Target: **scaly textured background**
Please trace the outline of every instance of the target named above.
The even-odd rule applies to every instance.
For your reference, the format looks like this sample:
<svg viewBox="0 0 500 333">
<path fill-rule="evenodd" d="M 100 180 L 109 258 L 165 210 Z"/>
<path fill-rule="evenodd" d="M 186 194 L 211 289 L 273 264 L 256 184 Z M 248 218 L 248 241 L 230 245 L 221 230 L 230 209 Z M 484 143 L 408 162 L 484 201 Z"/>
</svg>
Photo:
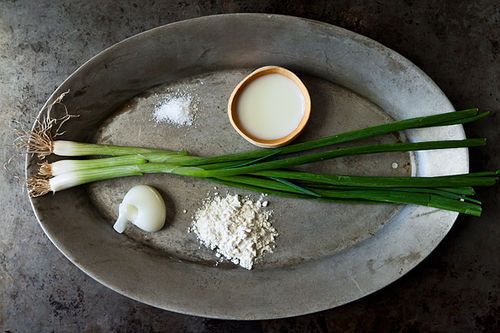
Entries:
<svg viewBox="0 0 500 333">
<path fill-rule="evenodd" d="M 0 330 L 6 332 L 332 332 L 500 332 L 499 187 L 479 191 L 487 210 L 482 218 L 461 217 L 448 236 L 424 262 L 397 282 L 370 296 L 339 308 L 310 315 L 280 320 L 248 322 L 221 321 L 180 315 L 153 308 L 128 299 L 100 285 L 73 266 L 50 242 L 37 223 L 18 177 L 22 175 L 22 156 L 13 148 L 14 128 L 30 125 L 43 103 L 58 84 L 86 60 L 105 48 L 125 38 L 148 29 L 175 21 L 205 15 L 236 12 L 267 12 L 305 17 L 334 24 L 370 37 L 404 55 L 425 71 L 443 90 L 457 109 L 473 106 L 494 112 L 489 120 L 466 127 L 468 136 L 485 136 L 491 145 L 471 154 L 472 170 L 500 168 L 500 135 L 498 114 L 500 107 L 500 2 L 493 0 L 474 1 L 432 0 L 410 1 L 292 1 L 274 0 L 252 1 L 61 1 L 50 0 L 30 1 L 0 0 L 0 121 L 1 131 L 0 162 L 5 165 L 0 174 L 0 271 Z"/>
</svg>

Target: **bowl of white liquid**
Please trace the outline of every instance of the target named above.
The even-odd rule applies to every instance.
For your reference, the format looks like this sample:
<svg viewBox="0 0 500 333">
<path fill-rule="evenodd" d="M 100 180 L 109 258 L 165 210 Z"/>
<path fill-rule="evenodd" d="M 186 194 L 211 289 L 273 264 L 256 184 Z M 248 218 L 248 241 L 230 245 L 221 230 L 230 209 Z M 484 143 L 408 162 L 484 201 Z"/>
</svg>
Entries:
<svg viewBox="0 0 500 333">
<path fill-rule="evenodd" d="M 230 97 L 228 104 L 228 114 L 232 125 L 239 134 L 248 141 L 260 147 L 270 148 L 283 146 L 295 139 L 303 130 L 309 119 L 311 108 L 310 96 L 307 89 L 300 79 L 292 72 L 284 68 L 276 66 L 265 66 L 256 70 L 243 79 L 236 87 Z"/>
</svg>

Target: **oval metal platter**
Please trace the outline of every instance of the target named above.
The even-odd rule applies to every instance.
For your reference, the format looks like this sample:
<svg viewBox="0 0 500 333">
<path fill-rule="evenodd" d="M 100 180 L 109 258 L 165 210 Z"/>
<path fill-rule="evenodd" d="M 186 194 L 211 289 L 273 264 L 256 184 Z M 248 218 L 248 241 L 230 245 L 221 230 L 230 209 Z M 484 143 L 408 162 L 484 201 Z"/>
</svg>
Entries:
<svg viewBox="0 0 500 333">
<path fill-rule="evenodd" d="M 83 271 L 101 283 L 126 296 L 163 309 L 200 316 L 233 319 L 265 319 L 300 315 L 335 307 L 367 295 L 393 282 L 414 267 L 432 251 L 452 227 L 457 214 L 426 207 L 413 206 L 332 204 L 268 197 L 273 214 L 272 223 L 280 234 L 275 252 L 267 255 L 250 271 L 225 263 L 218 263 L 214 253 L 200 246 L 194 235 L 188 232 L 193 215 L 209 192 L 234 193 L 258 198 L 258 194 L 213 185 L 206 181 L 167 175 L 148 175 L 97 183 L 30 200 L 44 232 L 62 253 Z M 150 30 L 120 42 L 97 55 L 74 72 L 53 94 L 46 105 L 69 89 L 64 102 L 70 113 L 80 115 L 65 123 L 63 139 L 188 150 L 192 153 L 206 155 L 255 149 L 232 129 L 227 116 L 227 101 L 234 86 L 255 68 L 266 65 L 280 65 L 297 73 L 309 89 L 312 101 L 311 121 L 298 141 L 400 119 L 454 111 L 446 96 L 423 72 L 402 56 L 372 40 L 335 26 L 293 17 L 258 14 L 232 14 L 204 17 L 175 23 Z M 306 166 L 310 170 L 340 174 L 429 176 L 468 172 L 468 153 L 466 148 L 425 152 L 371 155 L 338 159 Z M 111 227 L 117 213 L 117 206 L 129 188 L 137 184 L 149 184 L 159 189 L 168 204 L 168 225 L 158 233 L 148 234 L 131 227 L 123 234 L 116 233 Z M 189 95 L 196 110 L 194 125 L 187 127 L 177 127 L 153 121 L 153 106 L 172 95 Z M 466 136 L 461 125 L 443 128 L 421 129 L 364 141 L 379 142 L 462 139 Z M 35 157 L 27 157 L 27 177 L 34 173 L 38 162 Z"/>
</svg>

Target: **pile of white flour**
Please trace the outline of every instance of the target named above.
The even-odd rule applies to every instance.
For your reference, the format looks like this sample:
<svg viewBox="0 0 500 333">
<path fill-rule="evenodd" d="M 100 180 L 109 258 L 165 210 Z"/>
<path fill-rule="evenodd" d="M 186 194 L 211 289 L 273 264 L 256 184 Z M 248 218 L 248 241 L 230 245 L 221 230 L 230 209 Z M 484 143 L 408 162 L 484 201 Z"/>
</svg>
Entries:
<svg viewBox="0 0 500 333">
<path fill-rule="evenodd" d="M 263 209 L 268 202 L 259 200 L 255 202 L 247 198 L 241 198 L 237 195 L 229 195 L 222 197 L 216 194 L 213 199 L 205 202 L 203 207 L 196 212 L 190 231 L 194 232 L 203 245 L 216 251 L 216 257 L 222 257 L 242 267 L 250 270 L 257 259 L 267 252 L 271 253 L 275 245 L 274 240 L 279 235 L 269 221 L 272 211 Z"/>
</svg>

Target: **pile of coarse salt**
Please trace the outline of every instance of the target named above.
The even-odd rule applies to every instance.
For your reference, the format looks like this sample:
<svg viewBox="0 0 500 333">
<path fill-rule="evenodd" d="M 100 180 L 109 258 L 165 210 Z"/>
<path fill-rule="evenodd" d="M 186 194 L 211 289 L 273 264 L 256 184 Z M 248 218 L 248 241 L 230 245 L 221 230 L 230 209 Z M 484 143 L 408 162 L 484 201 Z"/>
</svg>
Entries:
<svg viewBox="0 0 500 333">
<path fill-rule="evenodd" d="M 217 257 L 226 259 L 249 270 L 253 267 L 254 262 L 267 252 L 272 253 L 278 233 L 269 221 L 272 211 L 263 209 L 269 202 L 259 200 L 255 202 L 247 198 L 241 198 L 237 195 L 229 195 L 222 197 L 217 194 L 212 200 L 206 200 L 203 207 L 196 211 L 190 231 L 195 233 L 201 244 L 215 251 Z"/>
<path fill-rule="evenodd" d="M 191 126 L 193 122 L 194 113 L 194 109 L 192 107 L 192 97 L 189 95 L 182 95 L 168 98 L 161 102 L 156 105 L 154 111 L 153 115 L 154 119 L 157 123 L 169 123 L 178 127 L 185 126 Z"/>
</svg>

